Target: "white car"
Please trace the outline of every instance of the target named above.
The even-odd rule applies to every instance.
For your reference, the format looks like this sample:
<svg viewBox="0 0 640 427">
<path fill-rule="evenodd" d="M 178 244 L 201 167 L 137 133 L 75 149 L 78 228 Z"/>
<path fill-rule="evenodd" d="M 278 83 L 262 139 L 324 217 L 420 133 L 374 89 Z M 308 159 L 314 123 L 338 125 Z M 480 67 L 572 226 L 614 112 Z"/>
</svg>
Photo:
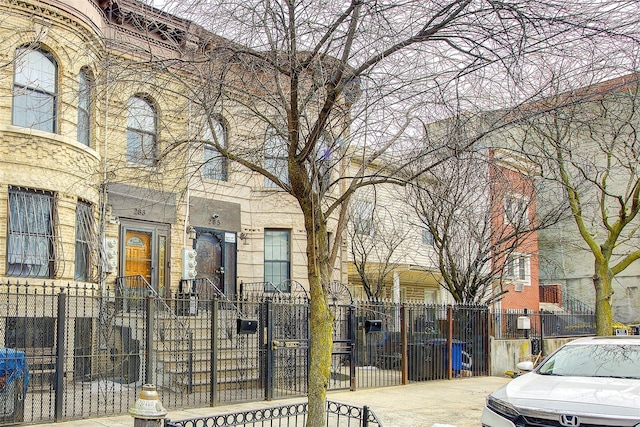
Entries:
<svg viewBox="0 0 640 427">
<path fill-rule="evenodd" d="M 614 336 L 610 337 L 592 337 L 576 339 L 563 346 L 551 355 L 534 370 L 531 361 L 518 364 L 519 369 L 532 371 L 519 376 L 488 396 L 481 420 L 483 427 L 612 427 L 617 426 L 640 427 L 640 336 Z"/>
</svg>

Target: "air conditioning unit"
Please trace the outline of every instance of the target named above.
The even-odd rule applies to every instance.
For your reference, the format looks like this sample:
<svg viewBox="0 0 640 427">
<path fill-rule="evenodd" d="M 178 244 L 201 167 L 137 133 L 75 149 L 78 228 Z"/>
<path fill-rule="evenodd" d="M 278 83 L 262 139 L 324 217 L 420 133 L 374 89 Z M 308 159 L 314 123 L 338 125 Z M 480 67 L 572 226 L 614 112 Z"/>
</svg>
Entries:
<svg viewBox="0 0 640 427">
<path fill-rule="evenodd" d="M 524 289 L 524 283 L 520 282 L 518 283 L 517 281 L 514 286 L 514 290 L 517 292 L 522 292 Z"/>
</svg>

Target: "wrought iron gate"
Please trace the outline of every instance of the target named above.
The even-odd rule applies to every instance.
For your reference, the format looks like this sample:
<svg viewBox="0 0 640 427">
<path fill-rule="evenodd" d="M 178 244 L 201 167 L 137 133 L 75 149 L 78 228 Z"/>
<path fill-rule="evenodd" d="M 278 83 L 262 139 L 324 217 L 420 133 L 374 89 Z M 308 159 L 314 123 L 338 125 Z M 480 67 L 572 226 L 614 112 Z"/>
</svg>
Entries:
<svg viewBox="0 0 640 427">
<path fill-rule="evenodd" d="M 268 400 L 291 396 L 303 395 L 307 393 L 307 386 L 309 351 L 309 304 L 287 301 L 267 303 L 267 361 L 266 394 Z"/>
</svg>

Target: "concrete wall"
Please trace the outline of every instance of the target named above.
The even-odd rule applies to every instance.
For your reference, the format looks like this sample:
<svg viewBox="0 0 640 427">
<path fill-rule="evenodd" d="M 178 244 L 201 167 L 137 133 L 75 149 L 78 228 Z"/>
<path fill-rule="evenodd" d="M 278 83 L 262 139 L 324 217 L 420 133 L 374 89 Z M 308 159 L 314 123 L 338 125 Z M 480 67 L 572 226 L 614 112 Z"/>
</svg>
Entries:
<svg viewBox="0 0 640 427">
<path fill-rule="evenodd" d="M 532 360 L 530 340 L 526 339 L 500 340 L 490 338 L 491 354 L 490 376 L 504 376 L 504 371 L 515 371 L 517 363 L 528 360 Z M 576 338 L 552 338 L 543 340 L 543 354 L 541 359 L 547 356 L 561 346 Z"/>
</svg>

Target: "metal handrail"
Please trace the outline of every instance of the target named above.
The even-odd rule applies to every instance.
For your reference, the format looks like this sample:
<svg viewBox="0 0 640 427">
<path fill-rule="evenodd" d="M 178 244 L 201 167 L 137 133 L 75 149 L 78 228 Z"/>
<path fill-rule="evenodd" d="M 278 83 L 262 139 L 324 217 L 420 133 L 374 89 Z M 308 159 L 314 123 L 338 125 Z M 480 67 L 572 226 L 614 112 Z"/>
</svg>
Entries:
<svg viewBox="0 0 640 427">
<path fill-rule="evenodd" d="M 131 276 L 120 276 L 116 278 L 116 287 L 121 291 L 128 288 L 129 289 L 142 288 L 140 287 L 134 287 L 126 286 L 126 282 L 130 280 L 135 280 L 135 282 L 144 284 L 144 288 L 146 289 L 150 296 L 160 303 L 162 307 L 164 312 L 169 314 L 171 318 L 179 324 L 183 328 L 188 331 L 189 329 L 187 325 L 183 322 L 180 319 L 171 309 L 164 300 L 147 280 L 144 276 L 140 275 L 135 275 Z"/>
<path fill-rule="evenodd" d="M 239 307 L 228 298 L 224 292 L 217 287 L 209 278 L 203 277 L 204 278 L 199 278 L 193 279 L 195 283 L 197 281 L 203 283 L 207 286 L 209 286 L 215 295 L 226 303 L 234 308 L 240 317 L 243 317 L 243 314 Z"/>
</svg>

